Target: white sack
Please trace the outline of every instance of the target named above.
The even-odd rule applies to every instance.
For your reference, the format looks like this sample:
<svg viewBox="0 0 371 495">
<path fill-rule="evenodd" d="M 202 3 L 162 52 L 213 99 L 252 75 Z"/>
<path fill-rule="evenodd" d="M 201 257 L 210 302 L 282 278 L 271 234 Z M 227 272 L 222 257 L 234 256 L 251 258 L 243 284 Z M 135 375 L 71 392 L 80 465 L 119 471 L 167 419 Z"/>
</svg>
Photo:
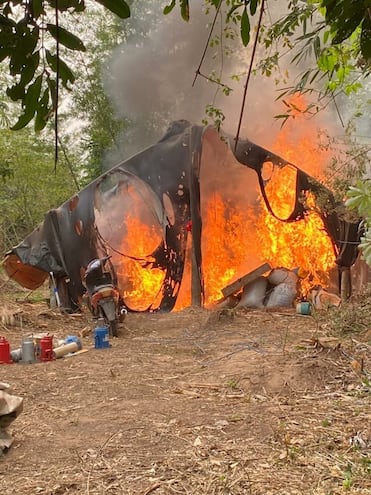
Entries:
<svg viewBox="0 0 371 495">
<path fill-rule="evenodd" d="M 268 278 L 268 282 L 272 285 L 277 285 L 283 283 L 287 283 L 291 284 L 292 283 L 296 284 L 298 280 L 298 275 L 292 270 L 286 269 L 288 268 L 274 268 L 269 274 L 267 278 Z"/>
<path fill-rule="evenodd" d="M 283 307 L 289 307 L 293 306 L 294 301 L 297 295 L 297 291 L 296 284 L 290 283 L 281 283 L 272 289 L 268 297 L 266 304 L 266 308 Z"/>
<path fill-rule="evenodd" d="M 264 306 L 263 302 L 265 297 L 267 288 L 268 282 L 266 278 L 261 276 L 244 286 L 242 293 L 241 299 L 236 308 L 246 307 L 247 308 L 255 307 L 256 308 L 260 308 Z"/>
</svg>

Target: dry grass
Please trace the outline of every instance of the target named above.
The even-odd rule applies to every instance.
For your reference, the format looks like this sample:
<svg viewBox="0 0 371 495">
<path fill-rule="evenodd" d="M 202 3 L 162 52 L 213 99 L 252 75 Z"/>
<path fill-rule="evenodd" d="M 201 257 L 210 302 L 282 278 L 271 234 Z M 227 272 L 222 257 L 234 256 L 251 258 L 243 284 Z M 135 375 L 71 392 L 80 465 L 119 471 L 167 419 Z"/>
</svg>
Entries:
<svg viewBox="0 0 371 495">
<path fill-rule="evenodd" d="M 113 341 L 111 349 L 102 351 L 92 349 L 91 334 L 84 338 L 85 354 L 52 362 L 27 366 L 15 365 L 0 367 L 1 381 L 10 382 L 15 393 L 25 398 L 24 411 L 12 425 L 11 432 L 15 438 L 14 446 L 0 462 L 1 495 L 60 495 L 65 494 L 106 495 L 205 495 L 302 495 L 371 495 L 370 320 L 368 298 L 324 314 L 307 317 L 290 312 L 235 311 L 232 318 L 196 309 L 189 309 L 176 314 L 128 315 L 120 338 Z M 79 319 L 49 311 L 43 303 L 18 302 L 13 308 L 23 314 L 23 332 L 48 331 L 59 337 L 78 333 L 91 324 L 88 314 Z M 20 340 L 20 328 L 3 322 L 2 331 L 13 344 Z M 360 325 L 354 332 L 345 315 Z"/>
<path fill-rule="evenodd" d="M 364 292 L 355 296 L 347 303 L 342 305 L 338 308 L 330 308 L 329 312 L 318 314 L 319 320 L 325 327 L 327 331 L 333 335 L 345 337 L 348 336 L 354 337 L 358 334 L 364 334 L 371 330 L 371 286 L 363 291 Z"/>
</svg>

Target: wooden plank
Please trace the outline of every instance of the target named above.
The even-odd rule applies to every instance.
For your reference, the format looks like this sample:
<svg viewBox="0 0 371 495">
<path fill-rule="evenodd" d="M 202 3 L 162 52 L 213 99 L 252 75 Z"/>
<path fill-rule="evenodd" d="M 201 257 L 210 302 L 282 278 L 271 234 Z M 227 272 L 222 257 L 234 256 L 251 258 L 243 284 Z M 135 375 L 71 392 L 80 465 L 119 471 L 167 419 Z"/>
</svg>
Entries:
<svg viewBox="0 0 371 495">
<path fill-rule="evenodd" d="M 222 293 L 224 297 L 228 297 L 236 292 L 246 285 L 247 283 L 251 282 L 271 269 L 271 267 L 268 263 L 264 263 L 264 264 L 258 267 L 252 271 L 222 289 Z"/>
</svg>

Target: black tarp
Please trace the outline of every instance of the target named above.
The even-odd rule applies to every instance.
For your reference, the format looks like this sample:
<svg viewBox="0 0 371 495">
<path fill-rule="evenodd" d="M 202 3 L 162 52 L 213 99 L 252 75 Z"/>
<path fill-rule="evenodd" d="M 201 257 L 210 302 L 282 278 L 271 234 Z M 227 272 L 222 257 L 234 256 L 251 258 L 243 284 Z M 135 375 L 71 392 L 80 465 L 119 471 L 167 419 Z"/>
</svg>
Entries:
<svg viewBox="0 0 371 495">
<path fill-rule="evenodd" d="M 316 199 L 324 225 L 332 241 L 338 267 L 350 267 L 356 259 L 359 236 L 358 224 L 349 224 L 337 214 L 338 208 L 330 191 L 303 171 L 278 156 L 247 140 L 239 140 L 237 147 L 229 136 L 221 136 L 212 128 L 193 125 L 187 121 L 177 121 L 172 124 L 165 135 L 159 142 L 119 164 L 100 177 L 59 207 L 48 212 L 43 223 L 7 254 L 4 263 L 7 274 L 24 286 L 33 289 L 41 285 L 51 271 L 58 280 L 66 281 L 71 306 L 78 307 L 85 289 L 82 280 L 84 269 L 92 259 L 106 254 L 111 249 L 125 256 L 131 255 L 120 252 L 120 237 L 129 234 L 120 230 L 120 222 L 123 216 L 130 213 L 130 204 L 126 205 L 126 198 L 133 194 L 146 205 L 147 215 L 153 215 L 161 227 L 161 241 L 150 255 L 140 260 L 144 266 L 163 269 L 164 273 L 158 300 L 145 309 L 171 311 L 175 304 L 182 280 L 185 261 L 187 239 L 190 221 L 192 225 L 193 259 L 193 275 L 200 292 L 191 299 L 193 303 L 202 300 L 203 289 L 201 240 L 202 234 L 202 217 L 200 203 L 200 167 L 204 141 L 218 142 L 217 148 L 230 150 L 239 164 L 256 172 L 262 195 L 269 211 L 275 215 L 266 192 L 267 181 L 263 176 L 263 167 L 268 161 L 277 171 L 288 166 L 296 170 L 296 198 L 293 210 L 283 221 L 296 221 L 306 214 L 306 204 L 302 199 L 309 190 Z M 104 228 L 107 222 L 111 223 L 111 229 Z M 229 179 L 227 172 L 223 180 L 227 183 Z"/>
</svg>

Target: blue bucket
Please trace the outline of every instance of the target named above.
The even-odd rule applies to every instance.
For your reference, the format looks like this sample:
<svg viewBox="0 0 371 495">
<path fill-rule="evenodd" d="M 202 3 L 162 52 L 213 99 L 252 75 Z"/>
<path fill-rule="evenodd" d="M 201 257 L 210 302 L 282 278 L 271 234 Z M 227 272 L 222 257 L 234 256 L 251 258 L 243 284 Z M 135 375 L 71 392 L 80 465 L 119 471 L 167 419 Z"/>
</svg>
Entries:
<svg viewBox="0 0 371 495">
<path fill-rule="evenodd" d="M 107 327 L 97 327 L 94 330 L 95 349 L 109 348 L 110 347 L 109 338 L 109 328 Z"/>
</svg>

